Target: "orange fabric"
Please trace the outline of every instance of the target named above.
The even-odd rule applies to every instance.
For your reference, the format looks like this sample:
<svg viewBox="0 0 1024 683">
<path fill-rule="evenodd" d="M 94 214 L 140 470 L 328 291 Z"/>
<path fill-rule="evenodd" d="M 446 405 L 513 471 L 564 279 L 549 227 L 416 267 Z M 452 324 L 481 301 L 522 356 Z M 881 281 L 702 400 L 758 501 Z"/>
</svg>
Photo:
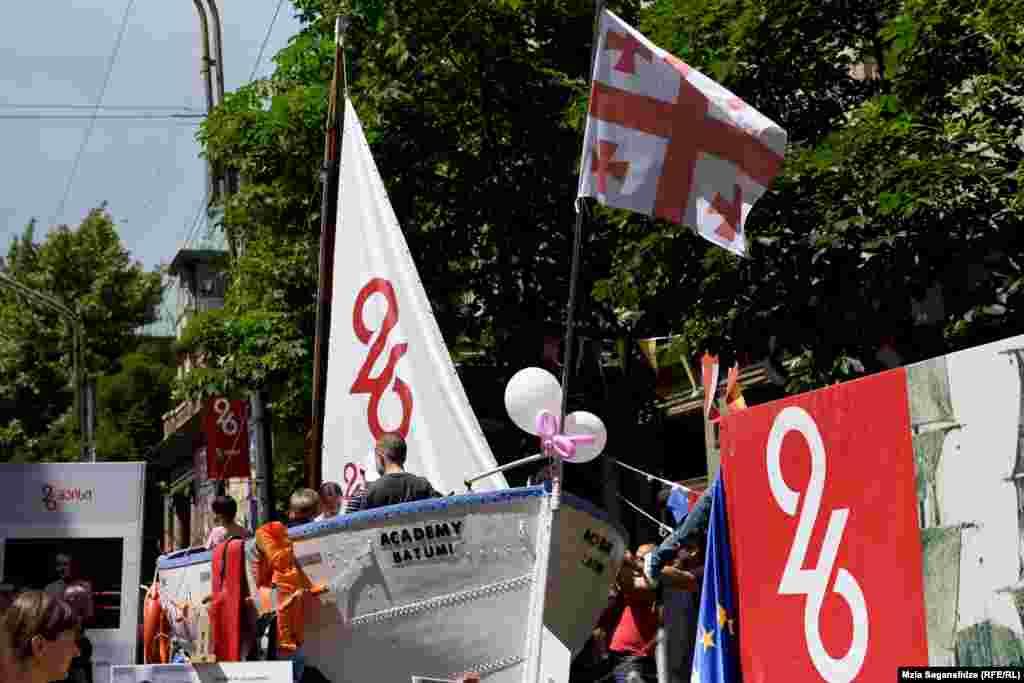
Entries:
<svg viewBox="0 0 1024 683">
<path fill-rule="evenodd" d="M 287 528 L 279 522 L 271 522 L 257 529 L 255 537 L 260 556 L 255 573 L 261 608 L 269 602 L 269 588 L 277 587 L 279 601 L 277 608 L 278 649 L 294 652 L 304 641 L 304 627 L 310 599 L 316 594 L 323 591 L 323 587 L 315 587 L 296 561 L 292 542 L 289 538 Z"/>
<path fill-rule="evenodd" d="M 243 541 L 234 539 L 220 544 L 214 549 L 212 561 L 212 599 L 210 605 L 210 617 L 213 640 L 213 649 L 218 661 L 227 662 L 241 661 L 243 617 L 242 612 L 242 592 L 244 564 L 243 553 Z"/>
<path fill-rule="evenodd" d="M 170 663 L 170 625 L 160 603 L 159 584 L 155 580 L 147 591 L 144 606 L 144 625 L 143 632 L 144 664 L 155 664 Z"/>
</svg>

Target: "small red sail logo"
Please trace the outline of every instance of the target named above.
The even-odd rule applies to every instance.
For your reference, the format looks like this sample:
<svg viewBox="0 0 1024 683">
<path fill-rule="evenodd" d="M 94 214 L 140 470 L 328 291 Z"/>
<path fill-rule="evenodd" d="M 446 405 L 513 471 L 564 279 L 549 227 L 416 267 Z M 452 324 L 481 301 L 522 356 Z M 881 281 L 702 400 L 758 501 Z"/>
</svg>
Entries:
<svg viewBox="0 0 1024 683">
<path fill-rule="evenodd" d="M 399 315 L 397 298 L 391 282 L 382 278 L 373 278 L 361 289 L 356 298 L 353 311 L 353 329 L 360 342 L 370 346 L 369 352 L 350 390 L 350 394 L 370 394 L 370 401 L 368 407 L 368 426 L 375 441 L 387 432 L 398 432 L 403 438 L 407 437 L 410 427 L 413 405 L 413 396 L 410 388 L 403 380 L 395 375 L 395 367 L 407 350 L 408 343 L 395 344 L 390 350 L 385 368 L 376 377 L 370 374 L 379 357 L 387 348 L 389 335 L 397 323 Z M 402 418 L 399 428 L 392 430 L 383 429 L 380 422 L 379 405 L 384 394 L 394 380 L 392 391 L 399 397 L 402 408 Z M 370 297 L 378 293 L 386 298 L 387 310 L 377 335 L 373 340 L 374 330 L 369 329 L 364 322 L 364 309 Z"/>
</svg>

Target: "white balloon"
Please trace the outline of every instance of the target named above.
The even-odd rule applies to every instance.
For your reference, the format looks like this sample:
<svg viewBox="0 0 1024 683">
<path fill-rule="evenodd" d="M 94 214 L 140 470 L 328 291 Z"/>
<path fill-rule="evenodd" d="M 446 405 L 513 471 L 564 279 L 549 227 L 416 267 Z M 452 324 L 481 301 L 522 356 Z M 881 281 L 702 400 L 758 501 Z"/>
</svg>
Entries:
<svg viewBox="0 0 1024 683">
<path fill-rule="evenodd" d="M 537 435 L 536 422 L 538 414 L 543 410 L 547 410 L 557 417 L 561 412 L 562 390 L 556 377 L 542 368 L 530 367 L 518 371 L 508 382 L 504 396 L 505 404 L 509 416 L 516 425 L 530 434 Z"/>
<path fill-rule="evenodd" d="M 593 442 L 588 444 L 576 442 L 574 457 L 564 459 L 565 462 L 576 464 L 588 462 L 598 457 L 603 451 L 607 442 L 607 431 L 603 421 L 597 416 L 587 411 L 577 411 L 566 416 L 563 433 L 569 436 L 576 435 L 590 435 L 594 437 Z"/>
</svg>

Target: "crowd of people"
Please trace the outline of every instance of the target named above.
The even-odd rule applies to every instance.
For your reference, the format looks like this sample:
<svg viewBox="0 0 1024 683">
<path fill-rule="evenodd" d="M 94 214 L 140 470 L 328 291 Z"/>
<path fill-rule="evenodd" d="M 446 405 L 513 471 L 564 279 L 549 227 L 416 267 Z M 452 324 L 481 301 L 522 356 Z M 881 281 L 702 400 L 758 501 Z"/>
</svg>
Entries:
<svg viewBox="0 0 1024 683">
<path fill-rule="evenodd" d="M 344 514 L 401 503 L 442 496 L 425 478 L 406 471 L 407 445 L 403 438 L 396 434 L 385 434 L 377 442 L 374 450 L 376 467 L 379 478 L 349 498 L 342 510 L 343 494 L 340 484 L 332 481 L 324 482 L 317 491 L 305 487 L 296 491 L 289 498 L 288 527 L 316 521 L 323 521 Z M 248 530 L 236 523 L 237 505 L 228 495 L 215 498 L 211 506 L 214 524 L 206 540 L 206 547 L 211 549 L 229 538 L 248 538 Z"/>
<path fill-rule="evenodd" d="M 607 604 L 584 650 L 573 660 L 570 683 L 681 683 L 688 680 L 703 568 L 710 497 L 705 495 L 669 537 L 658 546 L 645 544 L 627 553 L 609 594 Z M 75 577 L 73 557 L 60 552 L 53 560 L 57 578 L 40 591 L 0 592 L 0 681 L 15 683 L 92 683 L 91 645 L 83 630 L 94 616 L 91 584 Z M 400 436 L 386 435 L 376 443 L 375 454 L 379 478 L 343 507 L 342 488 L 335 482 L 325 482 L 318 491 L 300 488 L 290 496 L 287 527 L 329 519 L 345 513 L 441 496 L 426 479 L 405 471 L 406 445 Z M 220 495 L 211 505 L 215 525 L 206 540 L 210 549 L 231 539 L 249 537 L 249 531 L 236 522 L 237 506 L 232 498 Z M 296 680 L 317 680 L 315 668 L 303 665 L 301 650 L 289 658 L 296 662 Z M 669 520 L 666 490 L 658 499 L 663 519 Z M 480 676 L 469 672 L 461 681 L 478 681 Z M 666 642 L 676 645 L 666 649 Z"/>
</svg>

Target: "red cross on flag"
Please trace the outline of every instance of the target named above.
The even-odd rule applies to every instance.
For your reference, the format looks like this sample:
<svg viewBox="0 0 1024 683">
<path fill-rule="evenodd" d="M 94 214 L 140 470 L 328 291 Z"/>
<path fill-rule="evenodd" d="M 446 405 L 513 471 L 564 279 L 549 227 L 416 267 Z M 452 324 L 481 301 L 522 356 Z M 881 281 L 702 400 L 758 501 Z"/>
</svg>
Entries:
<svg viewBox="0 0 1024 683">
<path fill-rule="evenodd" d="M 743 227 L 750 209 L 780 170 L 787 138 L 785 131 L 723 87 L 655 45 L 606 9 L 601 18 L 583 150 L 578 197 L 591 196 L 607 206 L 622 208 L 692 226 L 706 239 L 741 256 L 747 251 Z"/>
</svg>

